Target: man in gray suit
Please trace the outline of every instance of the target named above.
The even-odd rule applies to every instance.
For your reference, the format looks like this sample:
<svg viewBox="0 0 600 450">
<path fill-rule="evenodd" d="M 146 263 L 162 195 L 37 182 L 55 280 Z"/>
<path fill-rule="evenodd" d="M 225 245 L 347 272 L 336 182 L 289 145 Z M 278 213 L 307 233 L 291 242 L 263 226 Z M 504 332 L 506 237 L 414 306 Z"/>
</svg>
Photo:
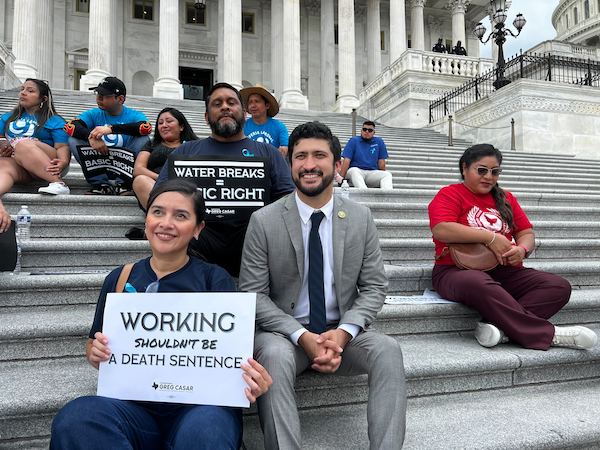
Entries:
<svg viewBox="0 0 600 450">
<path fill-rule="evenodd" d="M 295 402 L 294 387 L 296 376 L 309 367 L 318 372 L 346 375 L 368 374 L 369 393 L 367 414 L 370 449 L 400 449 L 404 440 L 406 397 L 402 354 L 398 341 L 368 329 L 384 302 L 387 283 L 376 229 L 369 210 L 365 207 L 343 198 L 334 198 L 332 181 L 336 171 L 340 169 L 340 145 L 326 126 L 318 122 L 310 122 L 297 127 L 290 136 L 288 156 L 296 191 L 252 214 L 245 240 L 239 282 L 242 291 L 257 292 L 255 357 L 273 377 L 273 387 L 257 401 L 267 450 L 277 449 L 288 450 L 301 448 L 299 416 Z"/>
</svg>

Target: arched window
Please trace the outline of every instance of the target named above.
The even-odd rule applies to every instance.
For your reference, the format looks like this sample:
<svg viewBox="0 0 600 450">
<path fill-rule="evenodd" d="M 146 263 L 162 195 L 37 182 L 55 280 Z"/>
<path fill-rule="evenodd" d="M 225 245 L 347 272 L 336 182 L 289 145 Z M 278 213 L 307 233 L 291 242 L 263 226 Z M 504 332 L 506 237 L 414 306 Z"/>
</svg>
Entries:
<svg viewBox="0 0 600 450">
<path fill-rule="evenodd" d="M 584 3 L 584 18 L 587 19 L 590 17 L 590 7 L 589 0 L 585 0 Z"/>
</svg>

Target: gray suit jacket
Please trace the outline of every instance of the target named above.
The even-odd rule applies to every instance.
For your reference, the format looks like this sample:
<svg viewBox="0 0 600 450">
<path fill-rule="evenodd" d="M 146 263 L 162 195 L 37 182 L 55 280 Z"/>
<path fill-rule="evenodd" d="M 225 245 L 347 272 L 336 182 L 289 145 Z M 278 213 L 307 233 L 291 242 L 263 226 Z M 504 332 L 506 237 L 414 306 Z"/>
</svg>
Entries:
<svg viewBox="0 0 600 450">
<path fill-rule="evenodd" d="M 239 281 L 240 290 L 257 293 L 256 325 L 265 331 L 276 332 L 289 336 L 303 326 L 292 315 L 300 292 L 304 270 L 304 251 L 300 218 L 293 193 L 255 212 L 251 217 L 245 239 Z M 364 329 L 374 320 L 384 301 L 388 282 L 384 270 L 377 232 L 369 209 L 352 201 L 336 197 L 334 201 L 332 239 L 333 237 L 334 277 L 337 303 L 340 311 L 340 323 L 354 324 Z"/>
</svg>

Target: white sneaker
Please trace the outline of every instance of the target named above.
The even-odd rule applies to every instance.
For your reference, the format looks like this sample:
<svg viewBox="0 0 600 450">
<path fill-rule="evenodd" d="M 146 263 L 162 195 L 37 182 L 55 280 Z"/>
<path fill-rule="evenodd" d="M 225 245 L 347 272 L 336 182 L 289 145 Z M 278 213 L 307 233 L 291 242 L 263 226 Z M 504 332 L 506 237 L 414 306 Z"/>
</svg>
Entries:
<svg viewBox="0 0 600 450">
<path fill-rule="evenodd" d="M 481 346 L 488 347 L 493 347 L 499 344 L 508 342 L 508 337 L 498 328 L 494 324 L 479 322 L 476 327 L 474 334 L 476 339 Z"/>
<path fill-rule="evenodd" d="M 70 188 L 63 183 L 59 182 L 52 182 L 46 187 L 42 187 L 38 189 L 39 193 L 55 195 L 70 195 Z"/>
<path fill-rule="evenodd" d="M 590 349 L 596 345 L 598 338 L 594 331 L 582 326 L 571 326 L 561 327 L 555 326 L 555 334 L 552 341 L 552 346 L 568 347 L 578 349 Z"/>
</svg>

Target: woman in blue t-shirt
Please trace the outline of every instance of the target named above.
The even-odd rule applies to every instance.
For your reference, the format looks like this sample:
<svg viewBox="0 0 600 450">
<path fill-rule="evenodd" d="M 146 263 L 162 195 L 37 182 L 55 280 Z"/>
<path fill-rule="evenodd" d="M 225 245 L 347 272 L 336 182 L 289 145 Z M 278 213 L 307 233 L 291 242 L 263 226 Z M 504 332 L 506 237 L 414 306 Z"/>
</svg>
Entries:
<svg viewBox="0 0 600 450">
<path fill-rule="evenodd" d="M 51 90 L 46 82 L 38 79 L 27 79 L 21 87 L 18 104 L 12 112 L 6 113 L 0 117 L 0 196 L 9 191 L 14 184 L 22 184 L 37 180 L 49 181 L 49 186 L 40 188 L 38 192 L 55 195 L 70 193 L 69 189 L 61 178 L 67 172 L 70 161 L 70 153 L 67 145 L 68 137 L 63 128 L 66 121 L 57 114 L 53 104 Z M 10 224 L 10 216 L 0 201 L 0 233 L 6 231 Z"/>
<path fill-rule="evenodd" d="M 204 405 L 132 401 L 96 396 L 86 396 L 71 401 L 57 414 L 52 425 L 51 449 L 89 450 L 100 449 L 116 450 L 137 448 L 144 449 L 239 449 L 242 437 L 242 416 L 239 408 Z M 161 184 L 149 197 L 145 229 L 153 256 L 134 263 L 125 285 L 124 292 L 185 292 L 236 291 L 235 284 L 227 272 L 220 267 L 189 256 L 187 252 L 189 242 L 198 236 L 202 230 L 205 205 L 201 195 L 192 183 L 178 178 Z M 100 362 L 108 361 L 111 353 L 109 337 L 102 333 L 104 308 L 107 293 L 115 291 L 122 268 L 114 269 L 106 278 L 98 302 L 86 349 L 86 356 L 91 365 L 98 368 Z M 251 403 L 268 390 L 273 381 L 266 370 L 255 360 L 242 364 L 243 376 L 247 384 L 246 395 Z"/>
</svg>

